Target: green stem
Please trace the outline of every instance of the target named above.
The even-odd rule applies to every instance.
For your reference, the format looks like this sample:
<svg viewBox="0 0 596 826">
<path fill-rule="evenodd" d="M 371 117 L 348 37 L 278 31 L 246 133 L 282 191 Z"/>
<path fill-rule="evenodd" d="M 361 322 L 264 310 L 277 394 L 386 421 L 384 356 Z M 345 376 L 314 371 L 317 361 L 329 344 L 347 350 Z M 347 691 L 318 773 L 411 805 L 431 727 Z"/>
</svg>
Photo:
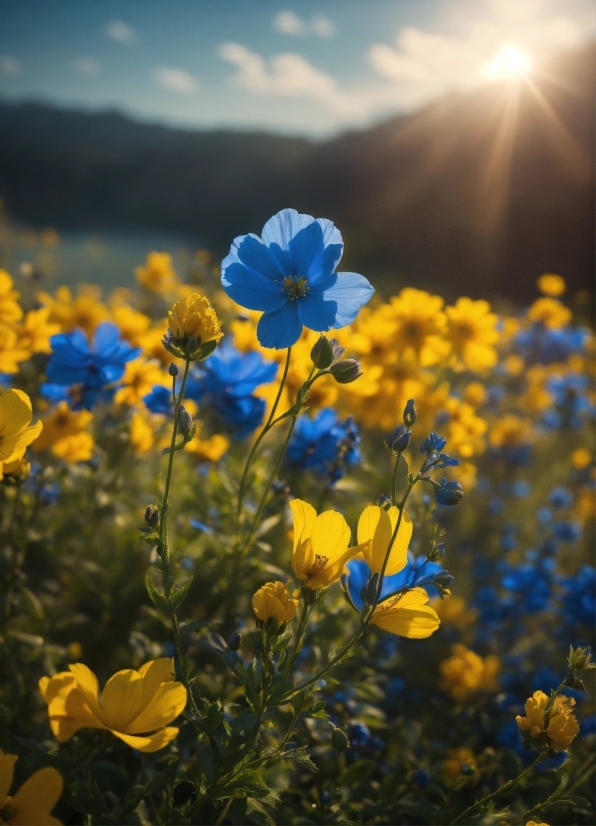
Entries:
<svg viewBox="0 0 596 826">
<path fill-rule="evenodd" d="M 407 488 L 401 501 L 397 507 L 399 508 L 399 515 L 388 546 L 379 576 L 377 591 L 367 622 L 372 618 L 374 611 L 380 600 L 385 572 L 387 567 L 391 551 L 394 543 L 397 537 L 402 520 L 406 502 L 414 486 L 420 478 L 419 474 Z M 396 465 L 396 469 L 399 463 L 399 456 Z"/>
<path fill-rule="evenodd" d="M 392 492 L 391 501 L 393 506 L 397 505 L 396 504 L 397 494 L 396 487 L 397 489 L 397 475 L 401 457 L 401 453 L 398 452 L 393 473 L 392 480 Z"/>
<path fill-rule="evenodd" d="M 299 653 L 299 647 L 312 608 L 304 602 L 302 613 L 296 633 L 293 648 L 284 668 L 283 673 L 283 679 L 286 679 L 294 666 L 297 660 Z"/>
<path fill-rule="evenodd" d="M 531 772 L 534 768 L 542 759 L 543 755 L 539 754 L 532 764 L 525 769 L 522 773 L 515 778 L 509 781 L 503 786 L 481 799 L 477 801 L 471 806 L 459 815 L 456 819 L 452 821 L 453 826 L 458 823 L 459 823 L 472 812 L 502 793 L 510 789 Z"/>
<path fill-rule="evenodd" d="M 274 421 L 274 417 L 281 398 L 286 381 L 288 373 L 291 355 L 291 345 L 287 350 L 286 360 L 282 377 L 275 400 L 266 423 L 254 443 L 248 456 L 243 472 L 239 487 L 236 518 L 237 520 L 237 531 L 239 529 L 243 500 L 246 490 L 246 483 L 250 466 L 258 448 L 262 440 L 267 433 L 279 420 Z"/>
</svg>

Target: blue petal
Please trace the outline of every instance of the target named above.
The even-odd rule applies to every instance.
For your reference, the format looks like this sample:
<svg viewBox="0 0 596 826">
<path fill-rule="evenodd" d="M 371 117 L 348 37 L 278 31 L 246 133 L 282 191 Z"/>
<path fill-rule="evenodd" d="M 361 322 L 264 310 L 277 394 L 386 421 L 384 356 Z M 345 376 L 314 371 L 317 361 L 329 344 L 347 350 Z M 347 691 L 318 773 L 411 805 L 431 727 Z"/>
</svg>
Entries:
<svg viewBox="0 0 596 826">
<path fill-rule="evenodd" d="M 302 324 L 298 316 L 296 301 L 288 301 L 285 305 L 276 311 L 264 314 L 259 321 L 257 328 L 257 336 L 261 345 L 268 348 L 283 349 L 295 344 L 302 332 Z"/>
<path fill-rule="evenodd" d="M 118 345 L 120 337 L 120 331 L 117 325 L 110 322 L 102 322 L 97 328 L 95 334 L 93 344 L 93 352 L 104 357 L 109 357 L 113 349 Z"/>
<path fill-rule="evenodd" d="M 336 321 L 338 309 L 336 301 L 327 299 L 324 294 L 310 290 L 304 298 L 298 299 L 298 315 L 303 325 L 312 330 L 319 332 L 326 331 L 336 326 Z"/>
<path fill-rule="evenodd" d="M 315 220 L 312 216 L 305 214 L 301 214 L 293 209 L 284 209 L 268 220 L 263 229 L 261 238 L 267 246 L 275 245 L 286 251 L 289 250 L 290 243 L 297 234 L 306 227 L 315 222 Z"/>
<path fill-rule="evenodd" d="M 287 300 L 287 295 L 281 290 L 281 284 L 273 281 L 265 275 L 247 267 L 241 263 L 231 263 L 222 274 L 221 281 L 224 289 L 231 298 L 243 307 L 249 309 L 270 312 L 277 310 L 284 305 Z"/>
<path fill-rule="evenodd" d="M 321 227 L 323 234 L 323 243 L 316 255 L 312 259 L 307 274 L 309 285 L 313 286 L 319 283 L 328 277 L 335 270 L 341 259 L 343 252 L 343 242 L 341 234 L 332 222 L 326 219 L 317 219 L 317 222 Z"/>
<path fill-rule="evenodd" d="M 332 326 L 337 329 L 349 325 L 356 317 L 360 308 L 369 301 L 375 290 L 364 276 L 354 273 L 336 273 L 331 278 L 310 290 L 307 298 L 314 298 L 318 297 L 326 302 L 336 302 L 337 306 L 336 316 Z"/>
<path fill-rule="evenodd" d="M 235 237 L 229 254 L 222 263 L 222 269 L 224 273 L 227 268 L 234 263 L 244 264 L 247 268 L 265 276 L 281 284 L 283 277 L 289 273 L 281 272 L 278 262 L 268 247 L 255 234 Z"/>
</svg>

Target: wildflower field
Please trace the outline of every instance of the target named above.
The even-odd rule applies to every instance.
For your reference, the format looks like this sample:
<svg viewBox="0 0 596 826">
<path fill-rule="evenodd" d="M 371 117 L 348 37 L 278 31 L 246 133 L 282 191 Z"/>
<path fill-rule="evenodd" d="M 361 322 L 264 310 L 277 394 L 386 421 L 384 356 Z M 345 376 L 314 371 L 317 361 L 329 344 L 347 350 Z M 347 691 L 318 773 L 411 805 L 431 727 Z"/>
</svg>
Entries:
<svg viewBox="0 0 596 826">
<path fill-rule="evenodd" d="M 151 252 L 135 271 L 136 287 L 103 294 L 97 286 L 47 288 L 36 266 L 0 272 L 0 466 L 1 471 L 0 824 L 586 824 L 594 823 L 595 724 L 593 664 L 596 585 L 594 562 L 594 341 L 588 299 L 568 295 L 562 274 L 541 275 L 532 306 L 503 308 L 463 296 L 451 304 L 412 285 L 382 297 L 364 275 L 341 271 L 342 236 L 332 222 L 286 209 L 269 219 L 260 235 L 236 237 L 220 266 L 202 250 L 183 274 L 166 252 Z"/>
</svg>

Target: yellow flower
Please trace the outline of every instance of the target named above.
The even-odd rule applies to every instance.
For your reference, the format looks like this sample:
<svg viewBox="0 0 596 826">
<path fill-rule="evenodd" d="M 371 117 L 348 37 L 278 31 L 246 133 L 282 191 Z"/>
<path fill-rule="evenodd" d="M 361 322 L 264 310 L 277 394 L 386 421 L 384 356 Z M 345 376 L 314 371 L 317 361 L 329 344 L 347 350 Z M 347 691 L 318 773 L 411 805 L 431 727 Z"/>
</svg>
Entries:
<svg viewBox="0 0 596 826">
<path fill-rule="evenodd" d="M 477 408 L 481 406 L 486 402 L 487 396 L 487 392 L 485 387 L 481 382 L 475 381 L 470 383 L 464 388 L 463 397 L 464 402 L 474 408 Z"/>
<path fill-rule="evenodd" d="M 455 305 L 446 308 L 448 324 L 445 336 L 451 345 L 454 358 L 454 365 L 476 371 L 480 371 L 495 366 L 498 360 L 497 352 L 494 347 L 499 338 L 499 334 L 496 328 L 498 321 L 498 316 L 491 312 L 490 304 L 484 300 L 475 301 L 469 298 L 463 297 L 458 299 Z"/>
<path fill-rule="evenodd" d="M 108 730 L 128 745 L 146 753 L 155 752 L 165 747 L 177 736 L 179 728 L 167 726 L 185 709 L 187 694 L 186 687 L 173 679 L 173 661 L 170 657 L 144 663 L 138 671 L 130 669 L 119 671 L 109 679 L 100 695 L 98 681 L 94 673 L 82 663 L 69 665 L 69 671 L 40 679 L 39 688 L 47 704 L 51 730 L 59 742 L 65 742 L 81 728 L 92 728 Z"/>
<path fill-rule="evenodd" d="M 14 796 L 10 796 L 9 792 L 13 781 L 15 763 L 18 759 L 18 755 L 4 754 L 0 749 L 0 823 L 14 825 L 34 824 L 36 826 L 62 826 L 62 822 L 50 814 L 58 801 L 63 791 L 63 780 L 59 772 L 54 767 L 45 767 L 33 773 L 21 786 Z"/>
<path fill-rule="evenodd" d="M 537 286 L 540 291 L 547 296 L 556 297 L 563 295 L 566 290 L 566 284 L 565 280 L 562 276 L 555 274 L 542 274 L 537 280 Z"/>
<path fill-rule="evenodd" d="M 72 463 L 91 460 L 95 443 L 92 435 L 86 431 L 93 418 L 93 414 L 86 410 L 72 411 L 66 401 L 61 401 L 56 407 L 43 421 L 44 430 L 35 445 L 35 451 L 42 451 L 51 447 L 52 453 L 67 462 Z"/>
<path fill-rule="evenodd" d="M 476 414 L 475 410 L 472 406 L 461 401 L 455 397 L 449 397 L 445 403 L 445 410 L 449 415 L 447 436 L 450 447 L 454 453 L 464 458 L 470 458 L 483 453 L 485 448 L 485 435 L 488 429 L 488 425 L 486 421 Z"/>
<path fill-rule="evenodd" d="M 578 469 L 584 469 L 592 464 L 594 458 L 594 454 L 586 448 L 582 447 L 574 450 L 571 457 L 573 466 Z"/>
<path fill-rule="evenodd" d="M 350 531 L 345 519 L 340 513 L 330 510 L 318 515 L 311 505 L 299 499 L 293 499 L 290 503 L 294 524 L 293 550 L 292 567 L 295 575 L 313 590 L 325 587 L 339 580 L 348 561 L 363 550 L 362 546 L 349 547 Z"/>
<path fill-rule="evenodd" d="M 176 302 L 169 313 L 168 322 L 169 329 L 174 337 L 179 338 L 186 336 L 196 338 L 200 344 L 205 344 L 211 341 L 219 341 L 224 334 L 220 330 L 217 315 L 206 297 L 194 292 L 185 300 Z"/>
<path fill-rule="evenodd" d="M 374 612 L 371 622 L 384 630 L 397 635 L 412 639 L 422 639 L 431 636 L 439 627 L 440 621 L 434 609 L 427 605 L 429 599 L 425 590 L 421 588 L 413 588 L 405 593 L 396 595 L 385 600 L 378 605 Z"/>
<path fill-rule="evenodd" d="M 252 606 L 255 614 L 258 619 L 264 622 L 275 616 L 279 624 L 290 621 L 295 615 L 298 601 L 291 598 L 290 591 L 288 585 L 276 580 L 275 582 L 269 582 L 256 591 L 252 599 Z"/>
<path fill-rule="evenodd" d="M 194 456 L 200 461 L 218 462 L 227 450 L 229 446 L 229 440 L 224 436 L 220 434 L 215 434 L 208 439 L 202 440 L 196 435 L 186 446 L 185 452 L 189 453 Z"/>
<path fill-rule="evenodd" d="M 464 629 L 473 625 L 477 618 L 477 609 L 469 608 L 463 598 L 458 596 L 452 596 L 447 599 L 442 599 L 438 598 L 433 601 L 433 606 L 437 612 L 441 622 L 452 625 L 460 629 Z"/>
<path fill-rule="evenodd" d="M 16 331 L 11 327 L 0 322 L 0 373 L 16 373 L 19 369 L 19 363 L 30 358 L 31 354 L 29 350 L 22 348 L 18 342 Z"/>
<path fill-rule="evenodd" d="M 29 311 L 26 315 L 22 323 L 15 328 L 19 347 L 32 353 L 51 353 L 50 337 L 62 331 L 59 324 L 49 322 L 50 308 L 46 307 L 39 308 L 41 309 Z"/>
<path fill-rule="evenodd" d="M 449 693 L 453 699 L 459 702 L 464 702 L 478 692 L 483 691 L 490 692 L 495 690 L 498 686 L 497 676 L 500 666 L 499 659 L 493 655 L 483 658 L 463 645 L 459 644 L 453 647 L 453 656 L 440 663 L 439 669 L 442 676 L 441 687 Z"/>
<path fill-rule="evenodd" d="M 151 392 L 154 386 L 158 385 L 167 387 L 171 386 L 171 380 L 161 368 L 158 362 L 140 357 L 128 362 L 125 366 L 124 375 L 122 379 L 122 385 L 115 393 L 114 400 L 116 404 L 126 404 L 132 406 L 143 406 L 143 398 Z"/>
<path fill-rule="evenodd" d="M 43 305 L 49 308 L 49 322 L 59 323 L 63 332 L 69 332 L 75 328 L 80 328 L 91 338 L 97 326 L 103 321 L 108 320 L 109 312 L 107 308 L 101 301 L 101 289 L 89 285 L 80 284 L 78 288 L 78 295 L 74 298 L 71 291 L 67 286 L 60 286 L 55 292 L 54 296 L 44 292 L 38 294 L 37 299 Z"/>
<path fill-rule="evenodd" d="M 553 329 L 563 327 L 571 321 L 572 317 L 572 313 L 568 308 L 555 298 L 543 297 L 536 300 L 528 310 L 527 317 L 531 322 L 540 322 L 545 326 Z"/>
<path fill-rule="evenodd" d="M 145 265 L 135 268 L 135 275 L 139 284 L 147 290 L 164 294 L 172 291 L 178 286 L 178 279 L 175 270 L 173 269 L 171 255 L 167 253 L 153 252 L 148 253 Z"/>
<path fill-rule="evenodd" d="M 393 506 L 387 511 L 375 505 L 371 505 L 364 509 L 358 522 L 357 535 L 358 542 L 363 548 L 362 554 L 372 573 L 380 573 L 394 531 L 398 520 L 400 511 L 397 507 Z M 393 543 L 385 571 L 386 575 L 390 576 L 397 573 L 403 569 L 407 562 L 407 552 L 413 529 L 413 523 L 407 512 L 404 512 L 399 530 Z"/>
<path fill-rule="evenodd" d="M 167 330 L 167 321 L 165 318 L 156 326 L 148 330 L 139 337 L 139 344 L 142 348 L 144 357 L 152 360 L 156 359 L 161 363 L 163 367 L 168 367 L 170 363 L 174 360 L 171 354 L 165 350 L 162 340 Z"/>
<path fill-rule="evenodd" d="M 20 320 L 23 314 L 23 311 L 18 302 L 20 295 L 18 291 L 13 290 L 13 279 L 6 270 L 0 268 L 0 323 L 4 324 L 11 325 Z"/>
<path fill-rule="evenodd" d="M 140 346 L 144 335 L 147 331 L 151 323 L 151 319 L 142 313 L 125 304 L 112 307 L 112 316 L 114 321 L 120 329 L 121 337 L 130 343 L 134 346 Z"/>
<path fill-rule="evenodd" d="M 477 764 L 474 752 L 470 749 L 465 747 L 460 748 L 450 749 L 447 753 L 446 759 L 443 762 L 443 772 L 447 778 L 454 780 L 461 776 L 462 770 L 466 765 L 477 769 Z"/>
<path fill-rule="evenodd" d="M 2 478 L 4 465 L 8 465 L 22 458 L 28 445 L 37 439 L 43 427 L 40 421 L 31 426 L 32 412 L 31 400 L 22 390 L 10 389 L 3 392 L 0 396 L 0 478 Z"/>
<path fill-rule="evenodd" d="M 524 825 L 527 826 L 549 826 L 549 824 L 542 822 L 538 823 L 534 821 L 529 821 Z"/>
<path fill-rule="evenodd" d="M 136 455 L 141 455 L 150 451 L 154 444 L 154 435 L 152 427 L 144 416 L 138 412 L 134 412 L 131 419 L 130 434 L 130 444 L 133 450 Z"/>
<path fill-rule="evenodd" d="M 400 353 L 413 353 L 422 366 L 430 366 L 442 360 L 449 353 L 449 345 L 443 338 L 446 322 L 446 316 L 442 309 L 444 302 L 441 297 L 408 287 L 401 290 L 398 296 L 391 299 L 390 305 L 396 324 L 394 333 L 386 342 L 386 347 L 396 350 Z"/>
<path fill-rule="evenodd" d="M 537 741 L 534 745 L 538 748 L 544 749 L 549 748 L 556 752 L 566 749 L 579 732 L 579 725 L 573 713 L 574 699 L 559 695 L 555 700 L 551 708 L 547 710 L 549 699 L 545 693 L 538 689 L 525 703 L 525 718 L 517 714 L 516 721 L 523 735 Z"/>
<path fill-rule="evenodd" d="M 21 458 L 8 463 L 3 463 L 3 472 L 5 480 L 8 477 L 14 481 L 21 482 L 29 476 L 31 468 L 30 462 L 23 458 Z"/>
<path fill-rule="evenodd" d="M 551 406 L 553 399 L 547 388 L 547 381 L 549 376 L 547 368 L 542 365 L 534 365 L 528 369 L 526 374 L 527 384 L 526 391 L 520 397 L 519 403 L 521 409 L 533 412 L 538 412 Z"/>
<path fill-rule="evenodd" d="M 514 376 L 518 376 L 523 373 L 525 366 L 524 360 L 518 354 L 511 354 L 504 360 L 503 364 L 508 375 Z"/>
<path fill-rule="evenodd" d="M 532 425 L 530 420 L 520 418 L 512 414 L 508 414 L 502 418 L 495 421 L 492 426 L 489 435 L 490 443 L 495 447 L 517 447 L 522 444 L 527 443 L 531 441 L 532 433 Z"/>
</svg>

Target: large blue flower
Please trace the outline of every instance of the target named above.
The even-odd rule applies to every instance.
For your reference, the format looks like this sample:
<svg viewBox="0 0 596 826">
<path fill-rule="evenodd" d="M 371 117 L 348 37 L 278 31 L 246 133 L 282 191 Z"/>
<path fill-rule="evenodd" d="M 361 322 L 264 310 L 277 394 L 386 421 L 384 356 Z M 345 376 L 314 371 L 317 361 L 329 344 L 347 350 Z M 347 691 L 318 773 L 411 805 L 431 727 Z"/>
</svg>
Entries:
<svg viewBox="0 0 596 826">
<path fill-rule="evenodd" d="M 106 386 L 112 384 L 122 378 L 126 363 L 139 355 L 141 351 L 120 338 L 120 330 L 115 324 L 104 322 L 98 326 L 91 346 L 85 333 L 78 328 L 67 334 L 59 334 L 51 337 L 52 354 L 48 363 L 46 373 L 50 384 L 44 385 L 46 397 L 57 400 L 61 397 L 56 386 L 71 388 L 76 385 L 76 393 L 70 392 L 68 395 L 75 399 L 74 408 L 85 407 L 90 410 Z"/>
<path fill-rule="evenodd" d="M 273 216 L 264 226 L 261 238 L 253 234 L 238 237 L 233 241 L 229 255 L 222 261 L 222 284 L 228 295 L 243 307 L 263 312 L 257 331 L 259 342 L 266 347 L 280 349 L 293 345 L 300 337 L 303 326 L 320 332 L 349 325 L 356 317 L 360 308 L 369 301 L 374 291 L 367 279 L 356 273 L 336 273 L 335 269 L 342 257 L 343 245 L 341 234 L 331 221 L 299 213 L 292 209 L 285 209 Z"/>
<path fill-rule="evenodd" d="M 265 400 L 252 395 L 257 386 L 274 381 L 279 365 L 264 360 L 259 352 L 241 354 L 230 342 L 221 346 L 190 375 L 186 390 L 186 396 L 202 403 L 207 401 L 217 413 L 225 426 L 234 431 L 235 435 L 239 437 L 245 436 L 261 424 L 266 406 Z"/>
</svg>

